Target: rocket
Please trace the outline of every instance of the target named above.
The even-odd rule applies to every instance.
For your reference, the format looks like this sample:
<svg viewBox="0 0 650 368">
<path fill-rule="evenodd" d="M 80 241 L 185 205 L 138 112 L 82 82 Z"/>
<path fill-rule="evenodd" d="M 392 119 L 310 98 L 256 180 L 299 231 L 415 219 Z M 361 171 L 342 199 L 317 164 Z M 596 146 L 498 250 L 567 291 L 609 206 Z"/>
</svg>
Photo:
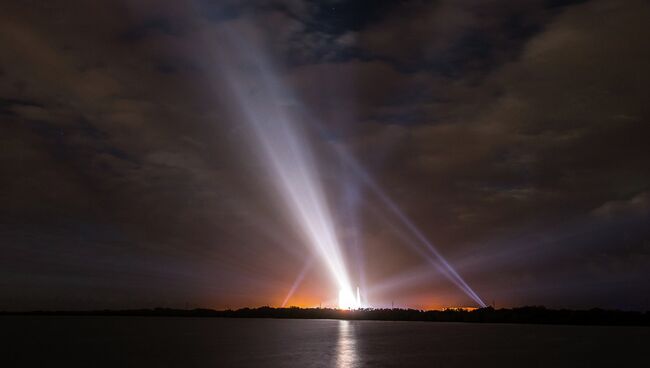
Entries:
<svg viewBox="0 0 650 368">
<path fill-rule="evenodd" d="M 361 308 L 360 295 L 359 288 L 357 285 L 356 294 L 356 304 L 357 308 Z"/>
</svg>

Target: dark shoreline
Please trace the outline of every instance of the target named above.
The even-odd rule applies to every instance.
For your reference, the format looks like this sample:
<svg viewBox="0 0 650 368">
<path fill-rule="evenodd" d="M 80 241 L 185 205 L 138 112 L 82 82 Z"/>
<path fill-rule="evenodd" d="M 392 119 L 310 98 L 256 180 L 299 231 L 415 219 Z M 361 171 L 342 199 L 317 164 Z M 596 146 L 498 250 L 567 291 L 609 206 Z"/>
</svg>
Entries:
<svg viewBox="0 0 650 368">
<path fill-rule="evenodd" d="M 343 310 L 324 308 L 282 308 L 260 307 L 231 310 L 193 309 L 175 309 L 165 308 L 118 310 L 62 311 L 46 311 L 0 312 L 0 316 L 104 316 L 181 317 L 236 318 L 319 319 L 371 320 L 384 321 L 420 321 L 443 322 L 494 323 L 527 324 L 570 325 L 631 326 L 650 326 L 650 312 L 641 312 L 597 309 L 583 310 L 554 310 L 541 307 L 525 307 L 506 309 L 481 308 L 471 311 L 451 309 L 426 311 L 411 309 L 377 309 Z"/>
</svg>

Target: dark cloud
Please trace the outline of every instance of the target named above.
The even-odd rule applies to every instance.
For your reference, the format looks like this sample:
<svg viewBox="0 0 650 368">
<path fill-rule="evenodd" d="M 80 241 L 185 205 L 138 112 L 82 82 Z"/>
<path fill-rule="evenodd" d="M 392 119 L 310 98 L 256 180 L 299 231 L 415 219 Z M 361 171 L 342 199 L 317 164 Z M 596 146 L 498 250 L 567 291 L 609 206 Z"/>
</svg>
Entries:
<svg viewBox="0 0 650 368">
<path fill-rule="evenodd" d="M 0 240 L 3 247 L 0 309 L 200 304 L 215 307 L 280 302 L 309 253 L 276 209 L 273 196 L 238 121 L 233 118 L 229 92 L 220 85 L 218 55 L 229 51 L 219 37 L 225 26 L 263 46 L 299 99 L 303 115 L 320 121 L 324 130 L 314 134 L 314 149 L 322 155 L 322 171 L 346 243 L 361 238 L 368 281 L 379 304 L 398 296 L 414 306 L 463 304 L 469 301 L 407 246 L 409 238 L 365 186 L 328 153 L 331 146 L 342 146 L 354 153 L 370 173 L 483 296 L 507 304 L 543 304 L 560 306 L 646 308 L 648 251 L 649 131 L 645 86 L 650 85 L 647 27 L 650 11 L 647 1 L 556 1 L 316 2 L 295 0 L 230 2 L 71 2 L 64 4 L 11 3 L 0 5 L 0 159 L 3 175 L 0 185 Z M 316 265 L 300 294 L 307 303 L 329 298 L 317 285 L 327 281 Z"/>
</svg>

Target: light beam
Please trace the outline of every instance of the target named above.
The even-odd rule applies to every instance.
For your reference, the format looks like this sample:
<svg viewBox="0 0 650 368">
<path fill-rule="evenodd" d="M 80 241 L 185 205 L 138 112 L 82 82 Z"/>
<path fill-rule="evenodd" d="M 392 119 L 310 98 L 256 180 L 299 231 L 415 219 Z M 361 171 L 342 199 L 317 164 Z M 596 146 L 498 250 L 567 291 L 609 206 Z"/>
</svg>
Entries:
<svg viewBox="0 0 650 368">
<path fill-rule="evenodd" d="M 485 303 L 457 272 L 454 268 L 411 220 L 407 216 L 399 207 L 370 176 L 350 154 L 341 147 L 334 148 L 343 161 L 351 167 L 356 174 L 375 194 L 386 207 L 402 224 L 415 238 L 419 243 L 425 247 L 426 252 L 419 251 L 425 258 L 430 263 L 462 291 L 473 300 L 481 307 L 487 307 Z"/>
<path fill-rule="evenodd" d="M 257 152 L 272 178 L 276 190 L 280 195 L 284 207 L 306 243 L 319 255 L 339 289 L 339 300 L 347 307 L 349 299 L 354 300 L 351 285 L 332 218 L 318 174 L 318 169 L 312 156 L 312 152 L 304 134 L 294 120 L 290 112 L 294 98 L 277 77 L 278 73 L 267 59 L 261 47 L 255 45 L 254 40 L 248 39 L 230 29 L 224 29 L 224 40 L 229 48 L 229 53 L 223 52 L 218 54 L 223 77 L 227 82 L 232 92 L 243 122 L 252 134 L 252 146 L 261 146 L 261 150 Z"/>
<path fill-rule="evenodd" d="M 299 286 L 302 282 L 305 276 L 310 269 L 313 263 L 314 257 L 309 257 L 298 275 L 294 281 L 290 289 L 282 303 L 280 307 L 285 307 L 287 303 L 293 295 Z"/>
</svg>

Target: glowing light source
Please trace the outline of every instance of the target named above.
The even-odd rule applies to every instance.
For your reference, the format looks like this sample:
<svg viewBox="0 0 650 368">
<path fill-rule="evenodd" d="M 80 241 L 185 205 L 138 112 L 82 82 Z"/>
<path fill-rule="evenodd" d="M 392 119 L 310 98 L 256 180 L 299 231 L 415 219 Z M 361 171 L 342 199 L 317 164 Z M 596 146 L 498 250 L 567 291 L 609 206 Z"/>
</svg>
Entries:
<svg viewBox="0 0 650 368">
<path fill-rule="evenodd" d="M 356 299 L 351 289 L 347 288 L 348 289 L 341 289 L 339 292 L 339 300 L 338 298 L 339 309 L 361 309 L 361 304 L 359 294 L 359 289 L 357 288 Z"/>
<path fill-rule="evenodd" d="M 350 290 L 341 289 L 339 292 L 338 303 L 340 309 L 349 309 L 353 308 L 354 304 L 354 298 Z"/>
</svg>

